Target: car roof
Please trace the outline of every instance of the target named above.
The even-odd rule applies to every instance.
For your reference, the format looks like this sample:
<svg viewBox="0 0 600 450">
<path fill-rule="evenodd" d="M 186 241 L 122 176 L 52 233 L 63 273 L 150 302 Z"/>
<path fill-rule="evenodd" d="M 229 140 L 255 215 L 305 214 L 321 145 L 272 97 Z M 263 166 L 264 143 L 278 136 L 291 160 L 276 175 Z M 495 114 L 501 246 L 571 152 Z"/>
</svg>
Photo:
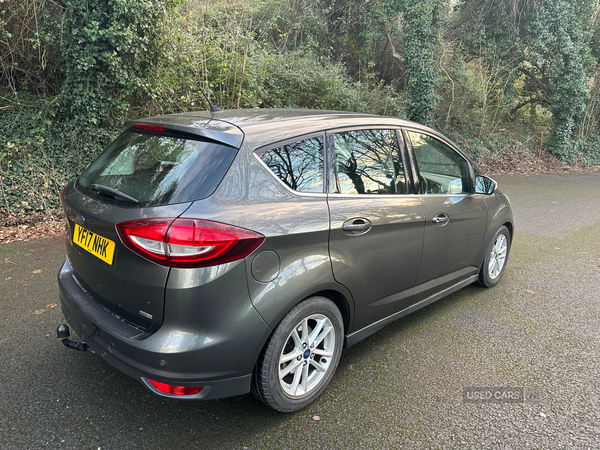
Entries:
<svg viewBox="0 0 600 450">
<path fill-rule="evenodd" d="M 238 148 L 244 139 L 252 144 L 254 148 L 274 142 L 287 140 L 299 136 L 335 129 L 358 126 L 400 126 L 417 127 L 438 134 L 433 130 L 412 122 L 391 117 L 347 112 L 300 109 L 235 109 L 212 113 L 205 111 L 195 111 L 144 118 L 126 122 L 125 128 L 133 127 L 136 123 L 159 124 L 170 130 L 194 134 L 224 143 Z"/>
</svg>

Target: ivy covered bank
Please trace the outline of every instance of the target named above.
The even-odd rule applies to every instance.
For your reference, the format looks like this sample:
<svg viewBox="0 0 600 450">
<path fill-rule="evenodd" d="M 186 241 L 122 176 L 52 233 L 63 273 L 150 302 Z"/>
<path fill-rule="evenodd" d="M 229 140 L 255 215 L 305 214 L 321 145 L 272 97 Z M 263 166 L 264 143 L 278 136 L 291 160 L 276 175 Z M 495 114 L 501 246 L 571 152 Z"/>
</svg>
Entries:
<svg viewBox="0 0 600 450">
<path fill-rule="evenodd" d="M 126 118 L 206 108 L 200 87 L 222 108 L 283 107 L 360 111 L 412 119 L 443 131 L 468 151 L 476 161 L 538 161 L 552 155 L 564 164 L 595 165 L 600 164 L 600 4 L 595 0 L 463 0 L 459 1 L 401 0 L 0 0 L 0 216 L 16 221 L 58 207 L 60 191 L 114 138 Z"/>
</svg>

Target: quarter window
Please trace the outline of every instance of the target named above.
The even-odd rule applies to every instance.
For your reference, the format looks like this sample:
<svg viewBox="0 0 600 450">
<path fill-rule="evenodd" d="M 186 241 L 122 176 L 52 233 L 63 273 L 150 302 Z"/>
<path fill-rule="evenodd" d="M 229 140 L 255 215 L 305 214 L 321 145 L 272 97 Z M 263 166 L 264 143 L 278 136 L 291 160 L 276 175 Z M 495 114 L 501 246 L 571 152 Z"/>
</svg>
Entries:
<svg viewBox="0 0 600 450">
<path fill-rule="evenodd" d="M 304 192 L 323 192 L 323 138 L 320 136 L 281 146 L 264 152 L 261 156 L 262 160 L 279 179 L 293 190 Z"/>
<path fill-rule="evenodd" d="M 337 133 L 333 137 L 336 161 L 336 169 L 339 185 L 339 192 L 343 194 L 407 194 L 406 179 L 395 130 L 369 129 Z"/>
<path fill-rule="evenodd" d="M 418 167 L 420 180 L 424 194 L 455 194 L 468 193 L 470 184 L 469 170 L 467 161 L 450 147 L 439 140 L 428 135 L 412 132 L 407 132 L 412 145 L 413 151 Z"/>
</svg>

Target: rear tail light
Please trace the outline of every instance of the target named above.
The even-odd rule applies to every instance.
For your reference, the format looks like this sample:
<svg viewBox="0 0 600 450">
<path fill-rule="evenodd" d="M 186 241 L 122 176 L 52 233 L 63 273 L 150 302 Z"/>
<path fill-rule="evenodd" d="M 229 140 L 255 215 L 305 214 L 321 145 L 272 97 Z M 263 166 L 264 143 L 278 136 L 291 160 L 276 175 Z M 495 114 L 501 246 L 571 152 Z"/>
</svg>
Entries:
<svg viewBox="0 0 600 450">
<path fill-rule="evenodd" d="M 264 235 L 245 229 L 206 220 L 177 218 L 179 219 L 148 219 L 125 222 L 116 225 L 117 231 L 124 245 L 137 254 L 158 264 L 166 266 L 182 268 L 205 267 L 217 265 L 245 258 L 257 248 L 264 240 Z"/>
<path fill-rule="evenodd" d="M 169 394 L 174 395 L 195 395 L 201 392 L 204 386 L 182 386 L 172 385 L 165 383 L 159 382 L 154 380 L 148 379 L 148 382 L 152 384 L 158 391 Z"/>
<path fill-rule="evenodd" d="M 60 199 L 62 204 L 64 201 L 66 190 L 68 186 L 68 183 L 63 189 L 61 193 Z"/>
</svg>

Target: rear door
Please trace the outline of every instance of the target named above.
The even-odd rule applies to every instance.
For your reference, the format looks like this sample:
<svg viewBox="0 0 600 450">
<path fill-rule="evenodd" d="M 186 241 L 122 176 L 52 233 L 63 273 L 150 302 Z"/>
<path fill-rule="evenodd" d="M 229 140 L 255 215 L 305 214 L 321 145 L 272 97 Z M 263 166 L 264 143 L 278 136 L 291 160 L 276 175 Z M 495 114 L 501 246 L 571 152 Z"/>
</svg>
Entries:
<svg viewBox="0 0 600 450">
<path fill-rule="evenodd" d="M 415 302 L 422 300 L 478 273 L 481 253 L 487 222 L 487 208 L 482 195 L 472 193 L 472 172 L 469 162 L 450 146 L 437 137 L 419 130 L 405 130 L 411 157 L 414 161 L 415 177 L 419 190 L 419 197 L 425 213 L 423 255 L 415 289 Z"/>
<path fill-rule="evenodd" d="M 423 242 L 424 214 L 418 197 L 411 193 L 411 182 L 406 173 L 403 153 L 399 145 L 397 129 L 353 129 L 328 134 L 329 186 L 328 202 L 330 211 L 330 230 L 329 249 L 335 279 L 349 289 L 355 300 L 355 317 L 354 330 L 359 330 L 370 324 L 393 314 L 410 305 L 413 295 L 413 287 L 417 279 Z"/>
</svg>

